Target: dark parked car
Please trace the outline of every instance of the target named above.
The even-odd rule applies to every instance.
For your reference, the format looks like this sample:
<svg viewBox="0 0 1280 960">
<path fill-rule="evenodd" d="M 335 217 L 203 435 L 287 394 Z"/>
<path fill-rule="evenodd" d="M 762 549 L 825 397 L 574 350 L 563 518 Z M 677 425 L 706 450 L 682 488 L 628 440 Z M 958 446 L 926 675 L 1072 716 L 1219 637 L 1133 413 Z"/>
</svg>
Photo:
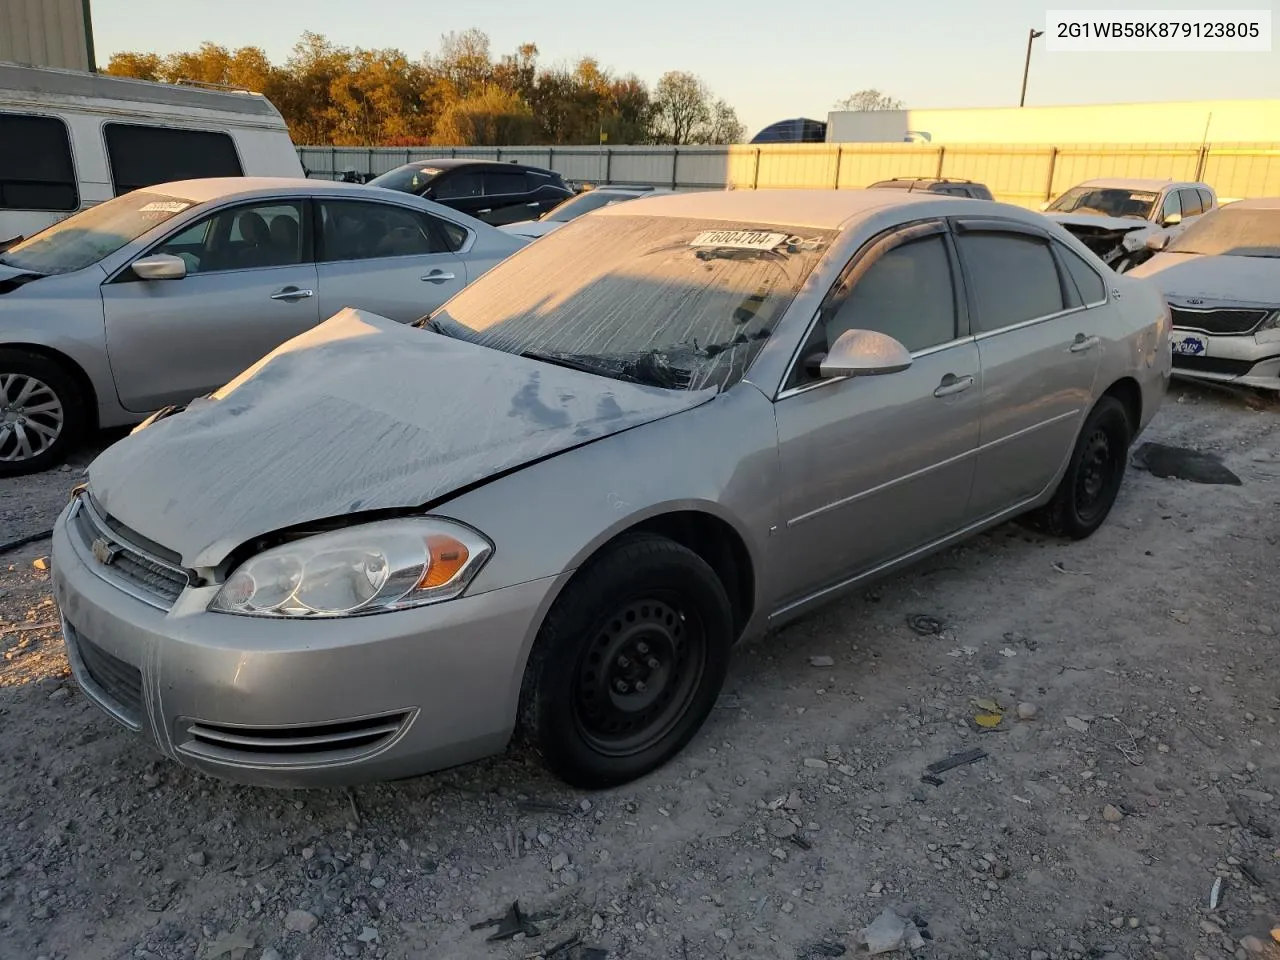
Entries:
<svg viewBox="0 0 1280 960">
<path fill-rule="evenodd" d="M 988 200 L 994 199 L 990 190 L 983 184 L 963 179 L 925 177 L 921 178 L 911 177 L 899 177 L 870 184 L 869 189 L 890 188 L 903 189 L 913 192 L 927 192 Z"/>
<path fill-rule="evenodd" d="M 370 180 L 370 185 L 411 193 L 450 207 L 493 225 L 500 225 L 528 221 L 550 210 L 575 193 L 559 174 L 550 170 L 514 163 L 460 159 L 432 159 L 403 165 Z"/>
</svg>

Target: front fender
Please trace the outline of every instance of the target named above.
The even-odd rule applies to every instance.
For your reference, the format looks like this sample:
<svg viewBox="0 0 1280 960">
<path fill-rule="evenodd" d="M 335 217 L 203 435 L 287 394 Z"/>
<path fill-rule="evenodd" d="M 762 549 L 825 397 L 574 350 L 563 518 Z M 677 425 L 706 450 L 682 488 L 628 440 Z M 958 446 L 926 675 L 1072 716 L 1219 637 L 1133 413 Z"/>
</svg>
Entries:
<svg viewBox="0 0 1280 960">
<path fill-rule="evenodd" d="M 495 554 L 468 591 L 476 593 L 573 571 L 621 532 L 657 516 L 682 511 L 704 512 L 723 521 L 739 534 L 751 559 L 757 597 L 767 596 L 769 530 L 778 516 L 777 434 L 772 405 L 756 388 L 743 383 L 699 407 L 607 437 L 524 468 L 461 495 L 430 511 L 475 526 L 495 543 Z"/>
</svg>

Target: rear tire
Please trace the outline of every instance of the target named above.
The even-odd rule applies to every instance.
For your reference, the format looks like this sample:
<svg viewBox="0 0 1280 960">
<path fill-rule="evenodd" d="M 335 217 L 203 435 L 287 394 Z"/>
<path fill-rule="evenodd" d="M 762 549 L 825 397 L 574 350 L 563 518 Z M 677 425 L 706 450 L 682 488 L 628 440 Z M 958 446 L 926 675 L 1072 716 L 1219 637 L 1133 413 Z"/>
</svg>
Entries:
<svg viewBox="0 0 1280 960">
<path fill-rule="evenodd" d="M 75 379 L 62 364 L 42 355 L 18 349 L 0 349 L 0 477 L 11 477 L 41 472 L 62 463 L 81 441 L 88 424 L 88 411 L 85 397 Z"/>
<path fill-rule="evenodd" d="M 1116 398 L 1108 395 L 1101 398 L 1089 414 L 1079 435 L 1065 473 L 1052 499 L 1043 507 L 1026 516 L 1027 525 L 1053 535 L 1078 540 L 1091 536 L 1107 518 L 1118 494 L 1124 476 L 1133 430 L 1125 406 Z"/>
<path fill-rule="evenodd" d="M 694 552 L 666 538 L 648 534 L 625 537 L 590 562 L 554 605 L 540 631 L 525 674 L 521 713 L 522 724 L 533 736 L 549 769 L 573 787 L 600 788 L 625 783 L 653 771 L 681 751 L 706 720 L 723 686 L 734 636 L 733 615 L 726 591 L 711 567 Z"/>
</svg>

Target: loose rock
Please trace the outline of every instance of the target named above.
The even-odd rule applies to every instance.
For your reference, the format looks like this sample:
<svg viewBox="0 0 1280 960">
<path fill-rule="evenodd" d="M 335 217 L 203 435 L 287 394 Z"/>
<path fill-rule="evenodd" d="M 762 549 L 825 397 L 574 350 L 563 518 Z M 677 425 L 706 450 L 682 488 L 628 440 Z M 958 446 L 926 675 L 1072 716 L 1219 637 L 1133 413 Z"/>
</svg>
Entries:
<svg viewBox="0 0 1280 960">
<path fill-rule="evenodd" d="M 1114 805 L 1108 804 L 1103 808 L 1102 815 L 1104 820 L 1109 823 L 1118 823 L 1124 818 L 1124 814 Z"/>
<path fill-rule="evenodd" d="M 308 934 L 315 929 L 319 921 L 315 914 L 305 910 L 295 909 L 289 911 L 285 918 L 284 926 L 287 931 L 303 934 Z"/>
</svg>

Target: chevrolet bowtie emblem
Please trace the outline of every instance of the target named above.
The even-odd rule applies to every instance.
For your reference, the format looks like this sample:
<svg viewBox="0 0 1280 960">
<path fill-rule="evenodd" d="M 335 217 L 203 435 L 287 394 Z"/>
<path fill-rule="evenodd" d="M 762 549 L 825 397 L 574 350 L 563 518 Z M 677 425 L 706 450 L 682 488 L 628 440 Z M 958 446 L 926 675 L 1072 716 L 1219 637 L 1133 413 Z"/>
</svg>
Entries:
<svg viewBox="0 0 1280 960">
<path fill-rule="evenodd" d="M 112 563 L 116 555 L 116 549 L 104 538 L 101 537 L 94 540 L 91 545 L 91 551 L 95 559 L 100 563 L 104 565 L 108 565 Z"/>
</svg>

